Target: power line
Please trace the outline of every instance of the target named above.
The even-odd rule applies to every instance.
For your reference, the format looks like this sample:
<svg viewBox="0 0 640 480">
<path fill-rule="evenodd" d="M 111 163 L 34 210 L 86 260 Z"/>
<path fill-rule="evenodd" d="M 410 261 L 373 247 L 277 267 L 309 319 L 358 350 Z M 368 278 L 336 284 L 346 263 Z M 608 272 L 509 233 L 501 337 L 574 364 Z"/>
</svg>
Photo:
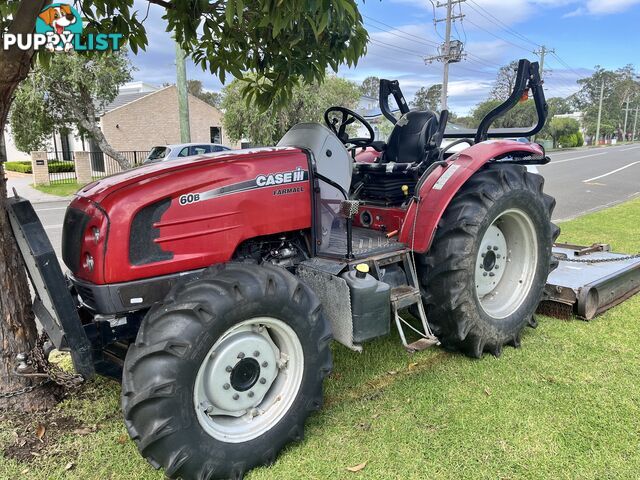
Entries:
<svg viewBox="0 0 640 480">
<path fill-rule="evenodd" d="M 473 0 L 468 1 L 474 5 L 469 5 L 470 7 L 485 18 L 491 21 L 496 22 L 501 25 L 501 29 L 515 37 L 525 41 L 537 47 L 540 47 L 540 45 L 522 34 L 511 28 L 505 23 Z M 475 5 L 476 7 L 472 6 Z"/>
<path fill-rule="evenodd" d="M 433 42 L 429 43 L 425 41 L 421 41 L 399 34 L 394 31 L 386 30 L 380 27 L 378 27 L 374 25 L 369 25 L 369 27 L 373 28 L 383 33 L 386 33 L 394 36 L 406 41 L 417 42 L 427 46 L 432 47 L 437 46 L 437 43 Z"/>
<path fill-rule="evenodd" d="M 584 77 L 584 75 L 579 73 L 565 62 L 562 58 L 559 57 L 555 50 L 552 54 L 555 59 L 563 66 L 571 71 L 579 77 Z"/>
<path fill-rule="evenodd" d="M 497 35 L 489 30 L 475 23 L 468 19 L 467 18 L 467 22 L 482 30 L 496 38 L 505 42 L 517 48 L 519 48 L 528 52 L 532 51 L 528 48 L 521 45 L 516 44 L 505 38 Z"/>
<path fill-rule="evenodd" d="M 376 45 L 380 46 L 384 48 L 385 46 L 388 48 L 397 50 L 412 54 L 418 56 L 419 58 L 423 58 L 423 54 L 422 53 L 389 43 L 376 39 L 370 39 L 370 42 Z"/>
<path fill-rule="evenodd" d="M 363 14 L 362 16 L 367 19 L 374 22 L 392 29 L 396 32 L 400 32 L 410 37 L 424 41 L 425 41 L 433 46 L 438 46 L 438 43 L 430 40 L 425 37 L 419 36 L 405 31 L 395 27 L 389 24 L 373 18 L 369 16 Z"/>
</svg>

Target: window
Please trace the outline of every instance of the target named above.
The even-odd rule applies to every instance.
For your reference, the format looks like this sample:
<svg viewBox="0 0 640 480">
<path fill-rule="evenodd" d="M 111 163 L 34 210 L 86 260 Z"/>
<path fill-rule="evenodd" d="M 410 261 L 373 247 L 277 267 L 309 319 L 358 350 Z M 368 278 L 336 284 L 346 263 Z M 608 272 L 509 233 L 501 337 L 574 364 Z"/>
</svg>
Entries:
<svg viewBox="0 0 640 480">
<path fill-rule="evenodd" d="M 160 159 L 165 158 L 168 152 L 168 148 L 163 146 L 157 146 L 152 149 L 149 154 L 147 158 L 147 161 L 159 160 Z"/>
<path fill-rule="evenodd" d="M 189 147 L 185 147 L 181 149 L 177 156 L 178 157 L 186 157 L 190 155 L 189 151 Z"/>
<path fill-rule="evenodd" d="M 211 147 L 208 145 L 197 145 L 191 147 L 191 155 L 199 155 L 212 152 L 211 151 Z"/>
<path fill-rule="evenodd" d="M 222 143 L 222 136 L 221 127 L 212 127 L 214 126 L 210 127 L 210 139 L 211 143 Z"/>
</svg>

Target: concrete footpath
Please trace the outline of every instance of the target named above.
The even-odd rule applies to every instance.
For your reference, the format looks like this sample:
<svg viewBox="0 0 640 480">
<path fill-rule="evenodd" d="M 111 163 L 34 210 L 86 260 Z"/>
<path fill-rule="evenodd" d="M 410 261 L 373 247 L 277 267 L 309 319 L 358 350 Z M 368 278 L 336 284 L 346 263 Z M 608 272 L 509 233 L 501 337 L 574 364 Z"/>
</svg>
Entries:
<svg viewBox="0 0 640 480">
<path fill-rule="evenodd" d="M 13 188 L 17 191 L 18 195 L 29 200 L 31 203 L 56 202 L 70 200 L 72 197 L 63 197 L 44 193 L 32 187 L 33 181 L 32 175 L 14 172 L 9 171 L 5 172 L 7 179 L 7 196 L 13 196 Z"/>
</svg>

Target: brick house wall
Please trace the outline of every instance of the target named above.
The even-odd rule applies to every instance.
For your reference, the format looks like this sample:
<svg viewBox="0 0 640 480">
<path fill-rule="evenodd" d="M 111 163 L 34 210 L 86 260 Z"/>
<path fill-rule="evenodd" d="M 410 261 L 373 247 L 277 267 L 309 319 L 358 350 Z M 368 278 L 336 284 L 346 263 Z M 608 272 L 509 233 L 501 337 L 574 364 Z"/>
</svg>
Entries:
<svg viewBox="0 0 640 480">
<path fill-rule="evenodd" d="M 100 126 L 107 140 L 114 149 L 120 151 L 146 151 L 157 145 L 181 143 L 179 127 L 178 102 L 177 87 L 169 86 L 105 113 L 100 119 Z M 211 142 L 210 127 L 217 127 L 221 129 L 222 135 L 222 143 L 233 148 L 240 148 L 237 144 L 233 143 L 226 137 L 222 123 L 222 111 L 189 94 L 189 111 L 191 135 L 191 142 Z"/>
</svg>

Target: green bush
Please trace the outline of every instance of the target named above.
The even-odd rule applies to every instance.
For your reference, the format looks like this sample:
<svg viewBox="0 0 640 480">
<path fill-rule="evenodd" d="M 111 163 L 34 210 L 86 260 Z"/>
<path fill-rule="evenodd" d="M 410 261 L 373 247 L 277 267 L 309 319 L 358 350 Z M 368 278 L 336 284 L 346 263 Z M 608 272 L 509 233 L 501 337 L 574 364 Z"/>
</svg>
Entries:
<svg viewBox="0 0 640 480">
<path fill-rule="evenodd" d="M 576 146 L 578 147 L 582 147 L 584 144 L 584 138 L 582 132 L 579 132 L 576 134 L 577 138 L 577 142 Z"/>
<path fill-rule="evenodd" d="M 75 172 L 75 167 L 74 162 L 68 161 L 56 161 L 48 163 L 48 168 L 50 173 L 58 173 Z M 32 173 L 32 167 L 31 162 L 7 162 L 4 164 L 6 170 L 29 174 Z"/>
<path fill-rule="evenodd" d="M 74 162 L 66 161 L 62 161 L 60 162 L 50 162 L 48 165 L 50 173 L 54 173 L 75 172 L 75 167 Z"/>
<path fill-rule="evenodd" d="M 13 171 L 23 173 L 32 173 L 32 167 L 30 162 L 6 162 L 4 165 L 6 171 Z"/>
<path fill-rule="evenodd" d="M 578 139 L 577 134 L 572 134 L 564 135 L 558 138 L 558 145 L 562 147 L 563 148 L 572 148 L 576 147 L 578 143 Z"/>
</svg>

